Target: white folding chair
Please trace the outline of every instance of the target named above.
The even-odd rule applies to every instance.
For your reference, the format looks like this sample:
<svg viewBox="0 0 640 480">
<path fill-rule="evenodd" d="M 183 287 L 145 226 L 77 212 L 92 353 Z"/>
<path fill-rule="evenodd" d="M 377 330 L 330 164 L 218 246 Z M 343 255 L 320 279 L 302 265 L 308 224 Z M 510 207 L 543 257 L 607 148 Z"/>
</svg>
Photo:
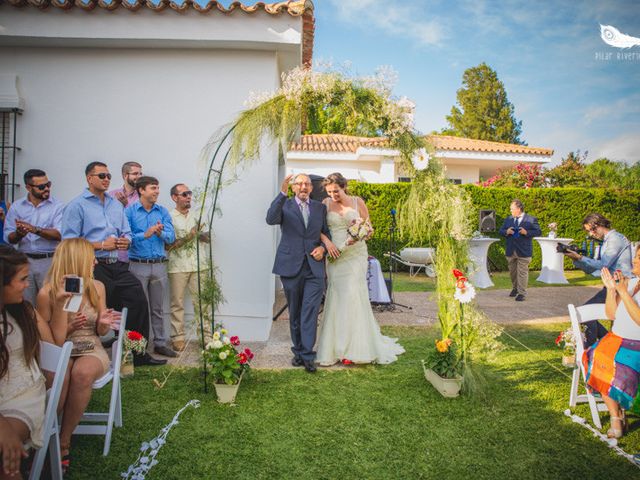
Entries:
<svg viewBox="0 0 640 480">
<path fill-rule="evenodd" d="M 42 447 L 36 450 L 29 477 L 30 480 L 38 480 L 41 474 L 48 450 L 50 457 L 50 465 L 51 475 L 54 480 L 61 480 L 63 475 L 61 464 L 61 454 L 59 438 L 59 428 L 57 410 L 73 344 L 69 342 L 65 342 L 62 347 L 40 341 L 40 366 L 42 370 L 54 373 L 52 386 L 47 392 L 47 398 L 43 430 L 44 434 Z"/>
<path fill-rule="evenodd" d="M 601 430 L 602 426 L 599 415 L 599 411 L 607 411 L 606 405 L 601 401 L 599 401 L 585 386 L 586 394 L 578 394 L 580 375 L 586 384 L 586 374 L 582 361 L 584 346 L 581 333 L 580 324 L 588 321 L 606 319 L 605 304 L 596 304 L 584 305 L 576 308 L 573 304 L 569 304 L 568 307 L 572 330 L 576 343 L 576 367 L 573 372 L 569 403 L 570 407 L 575 407 L 577 403 L 588 403 L 594 425 Z"/>
<path fill-rule="evenodd" d="M 122 427 L 122 406 L 120 376 L 120 369 L 122 357 L 122 346 L 125 334 L 125 328 L 128 309 L 124 308 L 122 311 L 122 315 L 118 339 L 112 346 L 111 366 L 108 372 L 102 377 L 94 382 L 93 387 L 94 391 L 100 389 L 111 383 L 111 392 L 110 403 L 108 412 L 85 412 L 80 422 L 88 422 L 91 424 L 79 424 L 72 434 L 85 435 L 105 435 L 105 441 L 103 451 L 103 457 L 109 454 L 113 426 Z"/>
</svg>

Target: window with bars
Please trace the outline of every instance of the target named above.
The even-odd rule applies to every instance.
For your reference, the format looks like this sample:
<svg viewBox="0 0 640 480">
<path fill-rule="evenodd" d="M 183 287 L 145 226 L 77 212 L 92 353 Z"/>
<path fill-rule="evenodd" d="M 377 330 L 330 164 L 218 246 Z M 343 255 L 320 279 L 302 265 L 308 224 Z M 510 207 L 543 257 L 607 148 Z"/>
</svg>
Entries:
<svg viewBox="0 0 640 480">
<path fill-rule="evenodd" d="M 17 118 L 20 113 L 19 109 L 0 110 L 0 159 L 1 163 L 0 176 L 0 201 L 6 202 L 9 201 L 13 202 L 15 198 L 16 178 L 15 179 L 16 159 L 17 154 L 20 150 L 16 143 L 17 137 Z"/>
</svg>

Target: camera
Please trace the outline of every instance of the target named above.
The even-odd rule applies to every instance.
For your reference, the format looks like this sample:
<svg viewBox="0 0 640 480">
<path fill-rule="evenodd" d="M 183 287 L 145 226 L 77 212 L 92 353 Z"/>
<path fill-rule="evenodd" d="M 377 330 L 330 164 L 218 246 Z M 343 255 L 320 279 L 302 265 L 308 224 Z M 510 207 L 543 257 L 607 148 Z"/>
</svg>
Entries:
<svg viewBox="0 0 640 480">
<path fill-rule="evenodd" d="M 582 249 L 577 246 L 572 244 L 566 245 L 561 243 L 557 243 L 556 250 L 559 253 L 575 252 L 576 253 L 585 256 L 587 255 L 587 251 L 584 249 Z"/>
<path fill-rule="evenodd" d="M 82 292 L 82 278 L 75 276 L 66 276 L 65 279 L 64 289 L 66 293 L 81 294 Z"/>
</svg>

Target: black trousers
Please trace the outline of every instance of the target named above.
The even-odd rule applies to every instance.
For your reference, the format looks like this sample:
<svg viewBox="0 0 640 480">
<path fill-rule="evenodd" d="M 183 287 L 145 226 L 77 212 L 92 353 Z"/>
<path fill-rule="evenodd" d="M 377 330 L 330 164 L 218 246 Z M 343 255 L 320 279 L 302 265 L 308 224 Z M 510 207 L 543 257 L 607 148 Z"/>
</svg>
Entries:
<svg viewBox="0 0 640 480">
<path fill-rule="evenodd" d="M 601 323 L 596 320 L 591 321 L 583 323 L 586 327 L 585 334 L 585 348 L 587 348 L 594 344 L 596 341 L 604 337 L 609 332 Z M 586 301 L 584 305 L 592 304 L 605 303 L 607 293 L 606 288 L 602 288 L 598 293 L 588 300 Z"/>
<path fill-rule="evenodd" d="M 119 311 L 126 306 L 128 309 L 128 313 L 126 321 L 126 328 L 140 333 L 149 341 L 149 319 L 148 302 L 141 284 L 137 278 L 130 272 L 128 263 L 118 261 L 112 264 L 99 263 L 95 266 L 94 275 L 96 279 L 104 283 L 106 291 L 106 299 L 107 307 Z"/>
</svg>

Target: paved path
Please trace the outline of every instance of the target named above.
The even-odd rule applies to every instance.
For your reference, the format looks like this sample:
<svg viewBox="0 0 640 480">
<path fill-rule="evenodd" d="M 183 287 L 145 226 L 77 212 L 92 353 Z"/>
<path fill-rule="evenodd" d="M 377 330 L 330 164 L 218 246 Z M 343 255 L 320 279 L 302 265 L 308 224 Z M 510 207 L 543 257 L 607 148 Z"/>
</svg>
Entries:
<svg viewBox="0 0 640 480">
<path fill-rule="evenodd" d="M 548 287 L 530 288 L 525 302 L 516 302 L 508 295 L 510 290 L 479 290 L 476 301 L 480 309 L 492 320 L 500 324 L 519 323 L 549 323 L 568 322 L 567 304 L 572 303 L 580 305 L 595 294 L 601 287 L 572 287 Z M 432 293 L 414 292 L 401 292 L 395 294 L 395 302 L 412 307 L 412 309 L 398 308 L 394 311 L 374 312 L 380 325 L 427 326 L 437 323 L 437 307 Z M 288 314 L 286 310 L 272 325 L 269 341 L 265 342 L 255 342 L 246 345 L 256 352 L 256 357 L 253 363 L 253 368 L 273 368 L 277 369 L 292 368 L 290 363 L 291 359 Z M 194 343 L 190 344 L 180 363 L 186 366 L 201 365 L 199 347 Z M 284 298 L 281 294 L 277 297 L 273 312 L 278 312 L 284 304 Z M 176 363 L 176 359 L 169 362 Z"/>
</svg>

